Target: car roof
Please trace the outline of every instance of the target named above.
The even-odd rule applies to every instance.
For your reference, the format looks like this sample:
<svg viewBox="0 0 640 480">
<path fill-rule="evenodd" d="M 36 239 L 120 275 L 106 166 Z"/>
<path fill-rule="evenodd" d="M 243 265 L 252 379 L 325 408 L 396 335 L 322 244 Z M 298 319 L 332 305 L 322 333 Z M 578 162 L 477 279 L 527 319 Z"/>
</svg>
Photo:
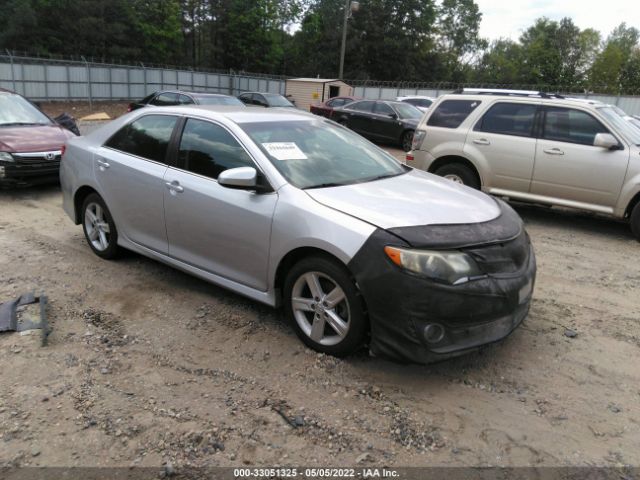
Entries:
<svg viewBox="0 0 640 480">
<path fill-rule="evenodd" d="M 173 93 L 183 94 L 195 96 L 202 96 L 223 97 L 230 97 L 231 95 L 216 93 L 202 92 L 182 90 L 161 90 L 154 92 L 154 94 Z"/>
<path fill-rule="evenodd" d="M 307 112 L 286 107 L 281 108 L 277 107 L 266 109 L 247 109 L 246 107 L 233 105 L 229 106 L 225 105 L 190 105 L 188 106 L 179 106 L 159 107 L 154 109 L 154 113 L 164 112 L 179 115 L 189 114 L 190 115 L 208 118 L 215 120 L 226 119 L 237 124 L 248 123 L 276 122 L 302 120 L 318 119 L 322 120 L 322 118 Z"/>
<path fill-rule="evenodd" d="M 409 99 L 421 99 L 434 100 L 434 97 L 419 95 L 409 95 L 407 96 L 398 96 L 397 99 L 399 101 Z"/>
<path fill-rule="evenodd" d="M 444 100 L 490 100 L 507 100 L 511 102 L 523 101 L 521 102 L 533 101 L 547 105 L 568 106 L 578 106 L 586 108 L 592 107 L 592 108 L 605 106 L 604 103 L 598 100 L 585 98 L 567 97 L 557 94 L 548 94 L 543 92 L 531 91 L 491 89 L 460 89 L 460 90 L 440 96 Z"/>
</svg>

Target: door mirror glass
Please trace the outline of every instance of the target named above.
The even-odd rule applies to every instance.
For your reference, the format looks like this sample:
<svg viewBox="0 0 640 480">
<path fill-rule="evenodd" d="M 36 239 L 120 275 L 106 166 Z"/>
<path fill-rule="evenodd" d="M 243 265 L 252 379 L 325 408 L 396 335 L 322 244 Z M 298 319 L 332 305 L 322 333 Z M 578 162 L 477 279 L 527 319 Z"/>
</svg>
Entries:
<svg viewBox="0 0 640 480">
<path fill-rule="evenodd" d="M 255 168 L 251 167 L 239 167 L 226 170 L 219 174 L 217 180 L 220 185 L 231 188 L 248 189 L 254 189 L 257 185 L 257 172 Z"/>
<path fill-rule="evenodd" d="M 616 138 L 612 135 L 608 133 L 599 133 L 595 135 L 594 142 L 594 146 L 601 147 L 607 149 L 615 149 L 619 148 L 619 143 Z"/>
</svg>

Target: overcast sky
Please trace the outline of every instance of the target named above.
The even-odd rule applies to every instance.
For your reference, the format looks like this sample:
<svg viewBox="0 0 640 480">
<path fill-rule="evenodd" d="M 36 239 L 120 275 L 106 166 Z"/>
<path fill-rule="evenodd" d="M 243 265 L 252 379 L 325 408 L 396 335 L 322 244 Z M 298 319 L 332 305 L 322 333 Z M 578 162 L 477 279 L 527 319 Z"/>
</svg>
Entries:
<svg viewBox="0 0 640 480">
<path fill-rule="evenodd" d="M 640 28 L 640 2 L 636 0 L 525 0 L 475 0 L 483 14 L 480 35 L 491 40 L 503 37 L 517 40 L 522 32 L 533 23 L 536 18 L 544 16 L 554 20 L 559 20 L 564 17 L 570 17 L 580 29 L 593 28 L 600 32 L 604 40 L 612 30 L 623 21 L 629 26 Z"/>
</svg>

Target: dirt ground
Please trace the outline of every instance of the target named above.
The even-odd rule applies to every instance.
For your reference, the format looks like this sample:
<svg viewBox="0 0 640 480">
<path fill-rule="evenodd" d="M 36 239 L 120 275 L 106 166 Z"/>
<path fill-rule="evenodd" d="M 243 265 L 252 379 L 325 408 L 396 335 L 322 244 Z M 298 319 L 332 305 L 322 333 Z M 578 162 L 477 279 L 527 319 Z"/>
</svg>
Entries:
<svg viewBox="0 0 640 480">
<path fill-rule="evenodd" d="M 113 119 L 127 112 L 128 102 L 119 102 L 104 101 L 91 103 L 87 102 L 40 102 L 40 108 L 51 117 L 55 117 L 63 113 L 67 113 L 78 120 L 88 115 L 96 113 L 105 112 Z"/>
<path fill-rule="evenodd" d="M 405 366 L 361 354 L 341 360 L 313 352 L 302 345 L 282 319 L 281 313 L 132 253 L 113 263 L 96 258 L 85 243 L 81 230 L 64 215 L 58 186 L 0 191 L 0 300 L 8 300 L 26 291 L 46 292 L 50 300 L 49 315 L 53 328 L 48 347 L 39 346 L 39 335 L 0 334 L 0 466 L 205 466 L 490 466 L 640 466 L 640 246 L 623 223 L 589 215 L 534 207 L 516 206 L 526 223 L 537 252 L 539 273 L 530 316 L 510 338 L 479 352 L 432 366 Z"/>
</svg>

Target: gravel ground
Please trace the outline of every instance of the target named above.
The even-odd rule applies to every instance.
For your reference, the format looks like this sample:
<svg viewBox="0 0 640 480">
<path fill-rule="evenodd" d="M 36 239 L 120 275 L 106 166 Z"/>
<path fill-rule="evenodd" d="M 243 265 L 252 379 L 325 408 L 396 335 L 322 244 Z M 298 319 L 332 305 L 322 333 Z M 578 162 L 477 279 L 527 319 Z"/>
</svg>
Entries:
<svg viewBox="0 0 640 480">
<path fill-rule="evenodd" d="M 0 301 L 30 290 L 45 291 L 50 300 L 49 315 L 53 328 L 48 347 L 40 347 L 38 335 L 0 334 L 0 354 L 4 362 L 0 379 L 0 466 L 230 466 L 308 465 L 313 466 L 477 466 L 640 465 L 640 278 L 639 243 L 633 239 L 625 224 L 589 215 L 543 208 L 516 206 L 526 223 L 537 252 L 539 273 L 530 316 L 510 338 L 479 352 L 432 366 L 405 366 L 360 354 L 342 360 L 316 353 L 302 346 L 278 312 L 133 253 L 110 263 L 91 254 L 80 229 L 63 214 L 58 186 L 0 191 Z"/>
</svg>

